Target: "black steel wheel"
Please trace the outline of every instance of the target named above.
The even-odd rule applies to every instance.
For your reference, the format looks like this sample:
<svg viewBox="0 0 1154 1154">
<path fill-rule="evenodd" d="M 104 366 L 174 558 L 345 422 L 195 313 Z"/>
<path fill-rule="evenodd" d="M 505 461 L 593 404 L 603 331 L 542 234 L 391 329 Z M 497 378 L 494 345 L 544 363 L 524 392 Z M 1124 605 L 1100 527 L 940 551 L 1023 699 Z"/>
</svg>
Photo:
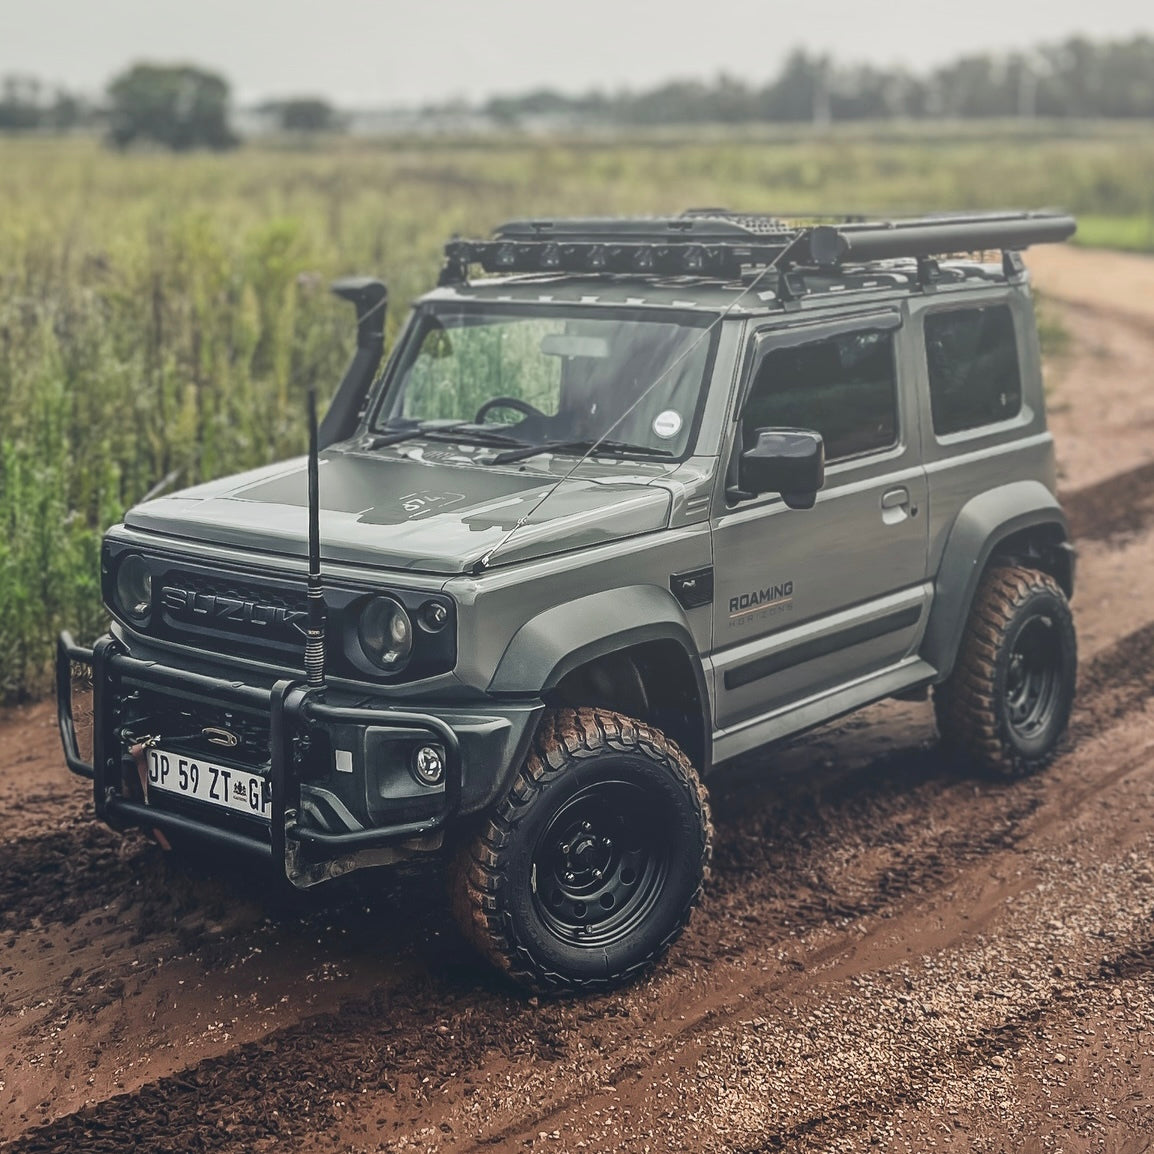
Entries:
<svg viewBox="0 0 1154 1154">
<path fill-rule="evenodd" d="M 1000 776 L 1018 776 L 1040 769 L 1052 760 L 1069 721 L 1076 681 L 1076 639 L 1071 611 L 1062 589 L 1048 573 L 1018 566 L 992 569 L 979 589 L 952 675 L 935 692 L 935 707 L 942 740 L 974 766 Z"/>
<path fill-rule="evenodd" d="M 459 852 L 453 876 L 454 909 L 463 931 L 484 955 L 521 983 L 545 989 L 606 989 L 629 980 L 653 965 L 679 936 L 701 895 L 711 852 L 712 827 L 704 788 L 686 756 L 659 731 L 606 709 L 554 710 L 543 721 L 532 754 L 482 830 Z"/>
<path fill-rule="evenodd" d="M 1028 742 L 1047 732 L 1052 726 L 1056 711 L 1062 706 L 1061 646 L 1058 623 L 1053 616 L 1039 615 L 1027 619 L 1010 646 L 1005 681 L 1005 712 L 1008 726 L 1021 741 Z"/>
<path fill-rule="evenodd" d="M 629 781 L 611 780 L 590 783 L 562 805 L 551 819 L 533 854 L 534 896 L 542 920 L 558 937 L 588 948 L 617 945 L 644 923 L 669 876 L 670 844 L 656 824 L 644 789 Z"/>
</svg>

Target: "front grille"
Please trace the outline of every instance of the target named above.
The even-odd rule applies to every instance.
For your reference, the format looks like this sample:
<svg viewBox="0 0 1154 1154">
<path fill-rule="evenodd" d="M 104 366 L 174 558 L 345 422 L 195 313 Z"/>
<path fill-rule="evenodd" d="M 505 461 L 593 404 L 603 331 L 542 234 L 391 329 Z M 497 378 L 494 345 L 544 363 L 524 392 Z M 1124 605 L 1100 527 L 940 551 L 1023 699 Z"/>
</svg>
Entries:
<svg viewBox="0 0 1154 1154">
<path fill-rule="evenodd" d="M 234 659 L 248 659 L 295 673 L 303 670 L 308 611 L 306 579 L 302 572 L 236 570 L 199 563 L 184 555 L 141 552 L 151 583 L 151 599 L 146 612 L 134 614 L 121 604 L 117 581 L 121 564 L 138 550 L 108 538 L 103 548 L 102 593 L 116 620 L 132 632 L 195 650 L 227 665 Z M 452 598 L 438 590 L 364 587 L 325 582 L 324 603 L 327 636 L 326 669 L 334 677 L 386 683 L 417 680 L 452 670 L 456 660 L 456 606 Z M 422 621 L 431 604 L 441 607 L 442 624 L 437 628 L 421 628 L 410 661 L 395 675 L 376 667 L 356 642 L 358 620 L 369 600 L 382 593 L 399 601 L 414 621 Z"/>
<path fill-rule="evenodd" d="M 271 650 L 287 656 L 303 653 L 307 605 L 303 586 L 295 587 L 287 583 L 256 583 L 227 576 L 211 575 L 183 569 L 165 571 L 156 593 L 158 634 L 177 640 L 190 640 L 201 645 L 205 636 L 234 639 L 246 650 L 266 653 Z"/>
</svg>

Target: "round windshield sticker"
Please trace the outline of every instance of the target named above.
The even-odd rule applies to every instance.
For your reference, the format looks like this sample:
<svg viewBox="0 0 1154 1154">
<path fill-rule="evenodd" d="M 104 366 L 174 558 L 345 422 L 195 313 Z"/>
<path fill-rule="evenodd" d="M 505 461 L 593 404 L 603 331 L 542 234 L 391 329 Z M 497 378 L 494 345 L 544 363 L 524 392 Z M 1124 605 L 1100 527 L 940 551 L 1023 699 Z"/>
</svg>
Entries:
<svg viewBox="0 0 1154 1154">
<path fill-rule="evenodd" d="M 682 418 L 678 412 L 671 410 L 664 410 L 654 419 L 652 427 L 655 434 L 661 438 L 668 439 L 676 436 L 682 426 Z"/>
</svg>

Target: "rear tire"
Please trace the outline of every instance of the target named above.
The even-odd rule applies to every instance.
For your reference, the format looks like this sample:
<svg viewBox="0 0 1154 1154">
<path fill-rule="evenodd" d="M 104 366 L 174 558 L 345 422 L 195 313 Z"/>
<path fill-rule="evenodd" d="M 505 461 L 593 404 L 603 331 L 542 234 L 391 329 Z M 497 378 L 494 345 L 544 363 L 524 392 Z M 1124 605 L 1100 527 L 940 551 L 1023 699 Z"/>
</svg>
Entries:
<svg viewBox="0 0 1154 1154">
<path fill-rule="evenodd" d="M 652 967 L 680 935 L 701 896 L 711 855 L 712 827 L 706 793 L 693 766 L 675 744 L 654 728 L 606 709 L 558 709 L 545 715 L 529 757 L 481 830 L 460 849 L 452 874 L 453 912 L 464 934 L 487 959 L 519 983 L 546 990 L 605 990 L 627 982 Z"/>
<path fill-rule="evenodd" d="M 1068 723 L 1075 690 L 1077 660 L 1075 631 L 1071 611 L 1062 589 L 1049 574 L 1022 566 L 995 568 L 985 576 L 976 596 L 952 674 L 934 693 L 935 711 L 942 742 L 979 770 L 1000 778 L 1016 778 L 1039 770 L 1052 761 Z"/>
</svg>

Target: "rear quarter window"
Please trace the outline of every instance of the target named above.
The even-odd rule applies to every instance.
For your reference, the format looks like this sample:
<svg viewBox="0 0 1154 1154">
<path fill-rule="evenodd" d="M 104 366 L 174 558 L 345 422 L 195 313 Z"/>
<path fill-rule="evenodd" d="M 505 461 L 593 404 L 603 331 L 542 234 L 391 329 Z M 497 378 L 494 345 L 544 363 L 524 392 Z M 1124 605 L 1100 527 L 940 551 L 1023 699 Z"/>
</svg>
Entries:
<svg viewBox="0 0 1154 1154">
<path fill-rule="evenodd" d="M 1008 304 L 973 306 L 930 313 L 925 318 L 925 336 L 933 425 L 936 436 L 942 436 L 1004 421 L 1017 416 L 1022 406 L 1021 377 L 1013 315 Z"/>
</svg>

